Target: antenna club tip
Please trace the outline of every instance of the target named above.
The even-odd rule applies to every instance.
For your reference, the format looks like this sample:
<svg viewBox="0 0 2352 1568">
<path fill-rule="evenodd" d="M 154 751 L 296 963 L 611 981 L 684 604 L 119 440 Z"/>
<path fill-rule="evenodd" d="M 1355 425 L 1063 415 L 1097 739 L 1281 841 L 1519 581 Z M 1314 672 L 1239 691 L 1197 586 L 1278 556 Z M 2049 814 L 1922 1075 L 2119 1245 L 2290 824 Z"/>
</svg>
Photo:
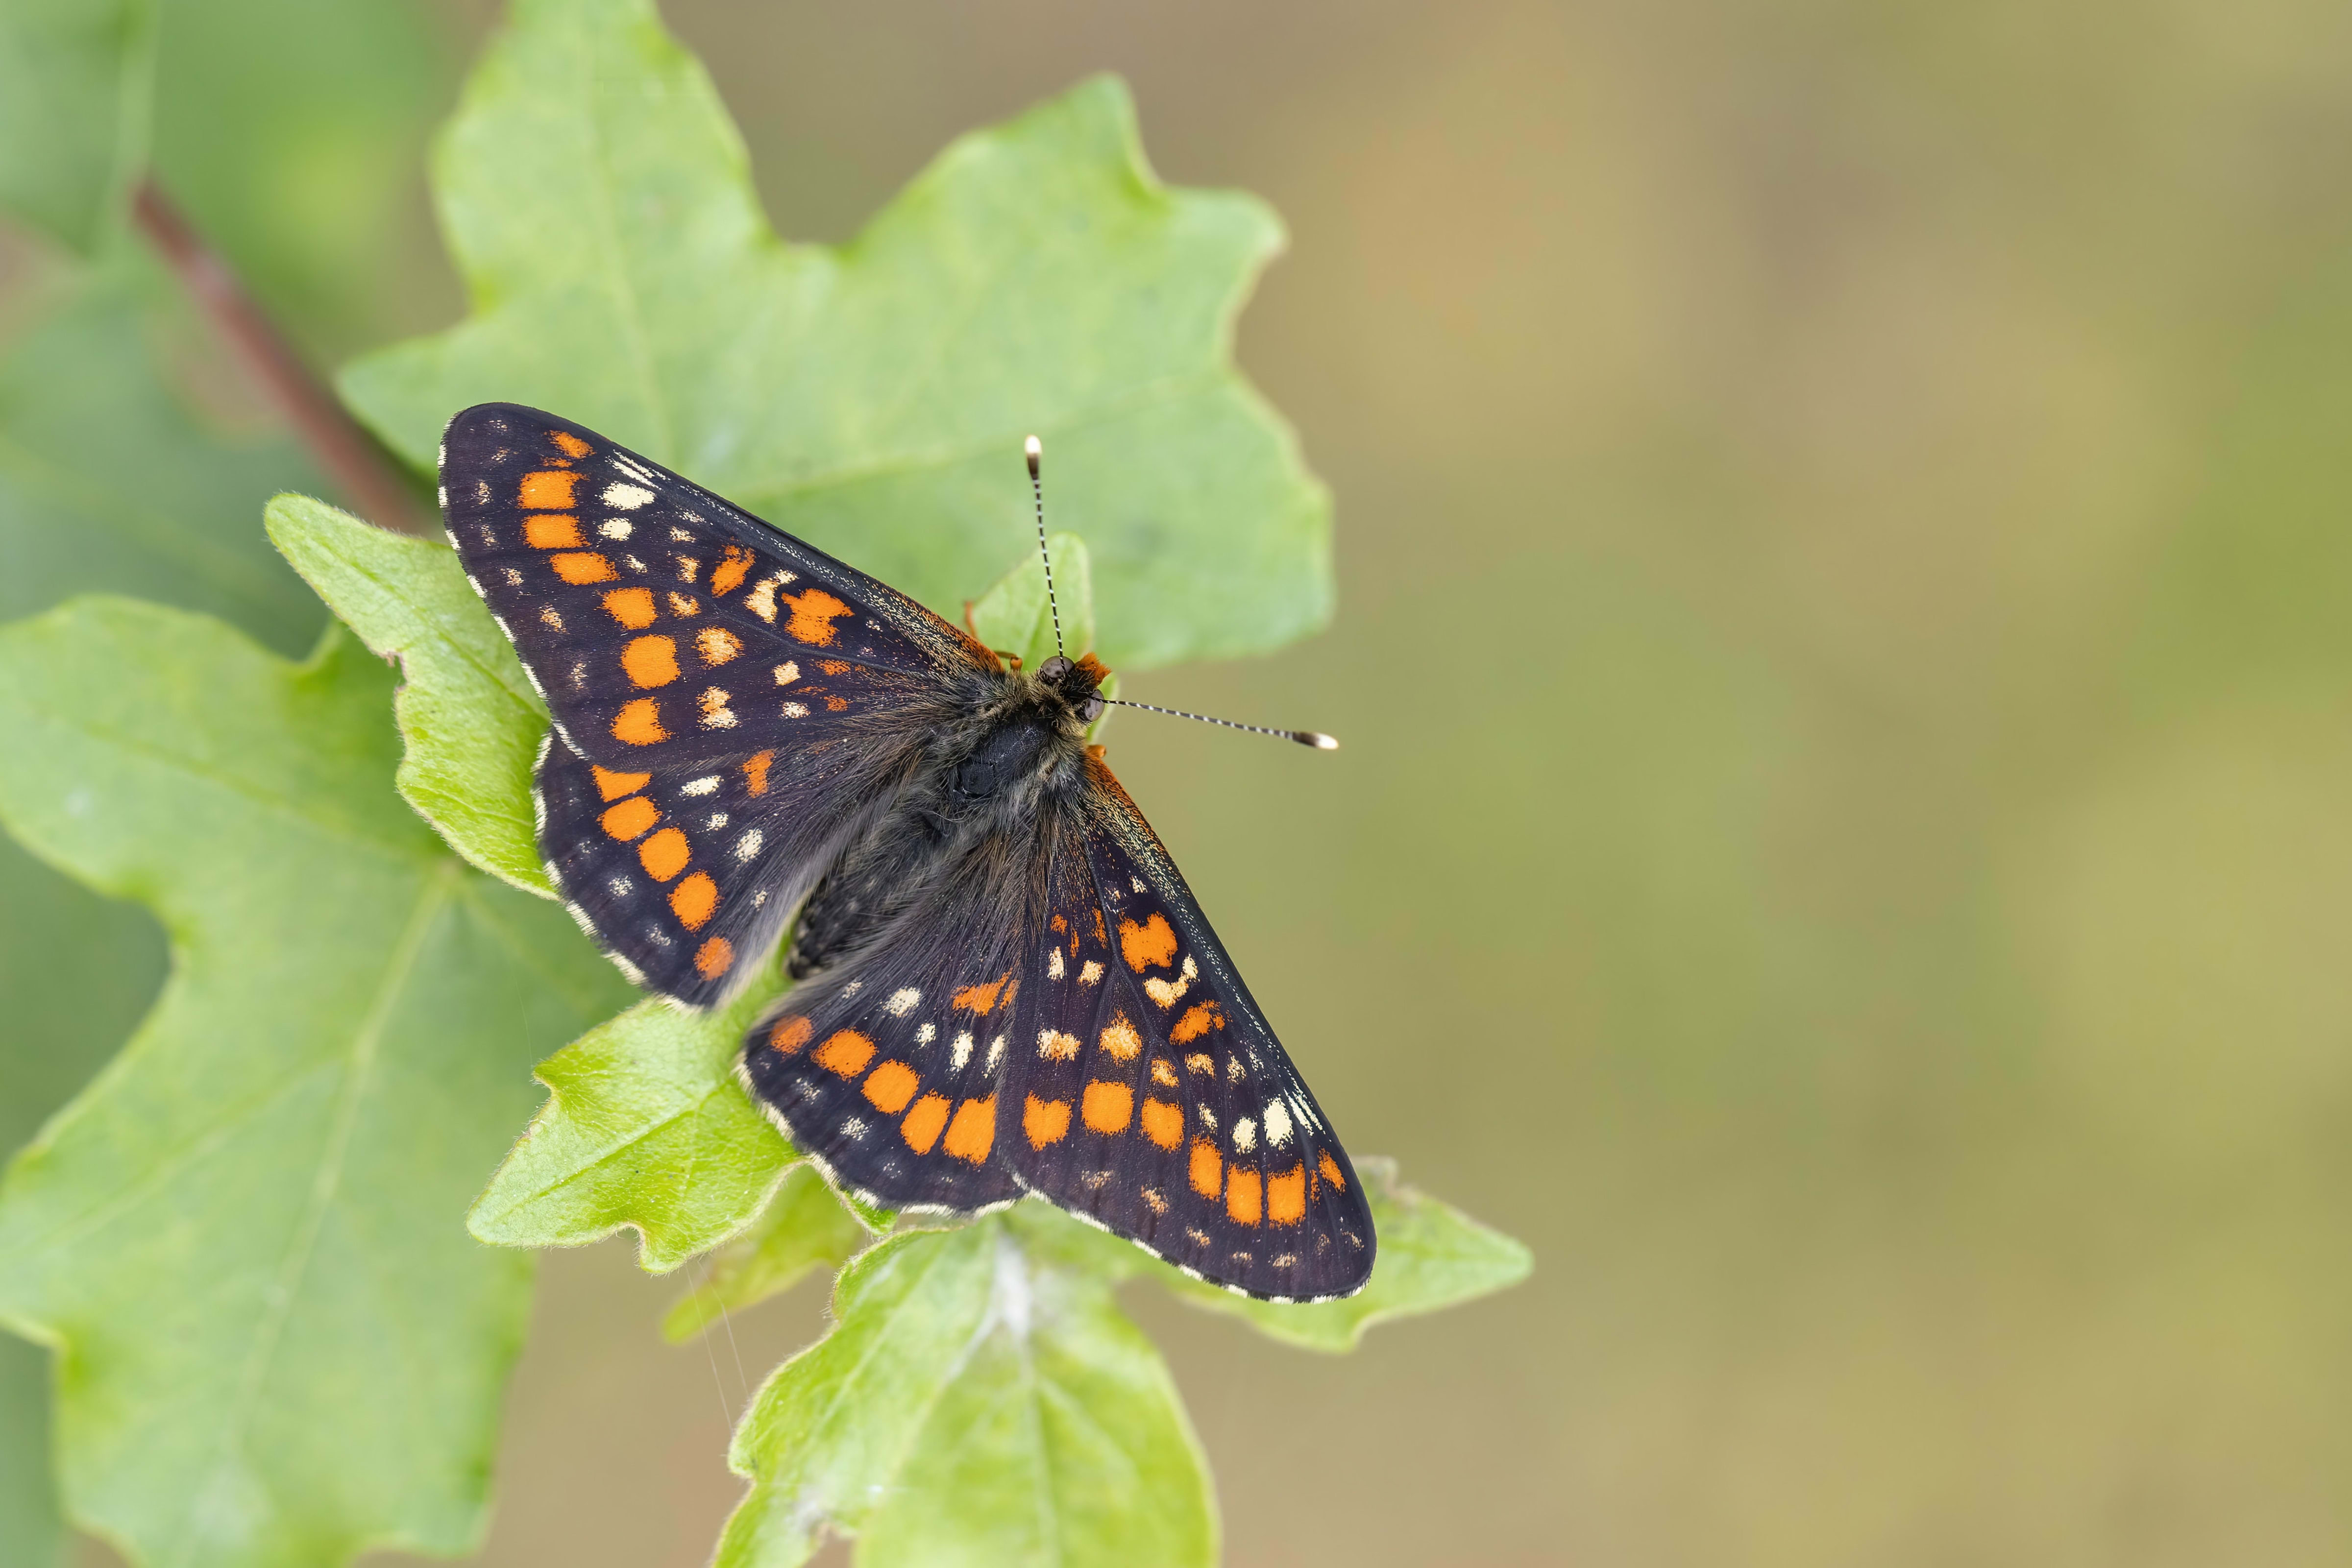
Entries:
<svg viewBox="0 0 2352 1568">
<path fill-rule="evenodd" d="M 1291 732 L 1290 737 L 1301 745 L 1322 750 L 1336 750 L 1339 748 L 1339 743 L 1336 737 L 1324 733 L 1310 731 Z"/>
<path fill-rule="evenodd" d="M 1026 438 L 1024 449 L 1027 465 L 1033 478 L 1038 474 L 1042 454 L 1042 444 L 1038 437 L 1033 434 Z"/>
</svg>

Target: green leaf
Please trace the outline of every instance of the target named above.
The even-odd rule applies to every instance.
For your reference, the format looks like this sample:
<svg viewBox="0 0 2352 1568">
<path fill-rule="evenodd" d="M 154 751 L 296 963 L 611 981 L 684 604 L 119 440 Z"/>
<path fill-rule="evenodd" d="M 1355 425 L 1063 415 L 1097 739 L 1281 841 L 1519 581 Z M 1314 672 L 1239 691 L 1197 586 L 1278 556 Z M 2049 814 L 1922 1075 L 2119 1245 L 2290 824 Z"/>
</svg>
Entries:
<svg viewBox="0 0 2352 1568">
<path fill-rule="evenodd" d="M 1097 78 L 998 128 L 957 141 L 847 247 L 780 245 L 758 208 L 740 142 L 703 69 L 662 31 L 647 0 L 520 0 L 437 150 L 435 184 L 445 230 L 475 302 L 475 315 L 451 330 L 362 359 L 341 379 L 347 400 L 413 463 L 427 467 L 447 417 L 472 402 L 506 398 L 561 409 L 953 616 L 1034 536 L 1021 438 L 1038 432 L 1051 453 L 1051 507 L 1092 543 L 1107 663 L 1131 667 L 1275 648 L 1320 627 L 1331 608 L 1328 502 L 1284 425 L 1232 367 L 1233 323 L 1258 270 L 1281 245 L 1278 221 L 1254 197 L 1167 188 L 1145 165 L 1127 91 L 1116 79 Z"/>
<path fill-rule="evenodd" d="M 715 1560 L 720 1568 L 777 1568 L 806 1561 L 824 1526 L 861 1536 L 861 1568 L 1047 1562 L 1075 1564 L 1208 1564 L 1216 1559 L 1216 1526 L 1207 1472 L 1164 1364 L 1148 1340 L 1114 1308 L 1105 1276 L 1069 1267 L 1055 1244 L 1039 1245 L 1024 1204 L 1011 1214 L 948 1232 L 918 1232 L 888 1238 L 850 1261 L 837 1285 L 833 1332 L 773 1374 L 738 1430 L 730 1462 L 754 1483 L 730 1522 Z"/>
<path fill-rule="evenodd" d="M 123 193 L 145 157 L 156 16 L 154 0 L 13 0 L 0 11 L 0 208 L 39 227 L 68 246 L 89 253 L 108 235 Z"/>
<path fill-rule="evenodd" d="M 1355 1348 L 1366 1329 L 1378 1322 L 1434 1312 L 1516 1285 L 1531 1272 L 1532 1256 L 1524 1245 L 1401 1182 L 1392 1158 L 1363 1155 L 1355 1162 L 1360 1178 L 1365 1183 L 1380 1246 L 1373 1276 L 1364 1290 L 1349 1299 L 1310 1305 L 1285 1305 L 1235 1295 L 1160 1266 L 1152 1272 L 1175 1293 L 1199 1306 L 1241 1317 L 1269 1337 L 1307 1349 L 1337 1354 Z"/>
<path fill-rule="evenodd" d="M 467 1225 L 478 1239 L 509 1247 L 571 1246 L 593 1241 L 626 1226 L 641 1233 L 640 1266 L 663 1273 L 744 1228 L 773 1196 L 795 1153 L 733 1078 L 731 1066 L 748 1028 L 776 994 L 773 985 L 756 987 L 727 1009 L 694 1015 L 658 998 L 646 1000 L 565 1048 L 536 1070 L 551 1094 L 475 1207 Z"/>
<path fill-rule="evenodd" d="M 802 1162 L 789 1168 L 782 1186 L 755 1223 L 715 1251 L 709 1278 L 678 1299 L 665 1318 L 662 1333 L 674 1343 L 690 1339 L 726 1312 L 742 1310 L 786 1291 L 818 1267 L 831 1268 L 846 1260 L 867 1242 L 870 1234 L 853 1211 L 835 1195 L 814 1166 Z"/>
<path fill-rule="evenodd" d="M 1030 670 L 1058 651 L 1053 612 L 1058 604 L 1061 622 L 1059 646 L 1074 658 L 1095 648 L 1096 624 L 1090 555 L 1083 539 L 1074 533 L 1055 532 L 1046 541 L 1052 565 L 1053 596 L 1049 603 L 1045 559 L 1032 548 L 971 608 L 972 623 L 982 641 L 995 650 L 1017 653 Z"/>
<path fill-rule="evenodd" d="M 0 819 L 36 852 L 97 889 L 148 904 L 170 931 L 176 958 L 164 995 L 121 1055 L 18 1156 L 0 1191 L 0 1322 L 58 1352 L 60 1477 L 72 1516 L 143 1560 L 249 1565 L 331 1563 L 375 1543 L 462 1552 L 478 1536 L 501 1388 L 528 1312 L 528 1260 L 477 1248 L 453 1221 L 530 1100 L 523 1066 L 627 994 L 558 912 L 466 871 L 387 788 L 396 740 L 383 711 L 391 674 L 338 632 L 306 664 L 288 664 L 215 622 L 152 606 L 97 599 L 0 632 Z"/>
<path fill-rule="evenodd" d="M 396 776 L 399 791 L 469 862 L 526 891 L 554 898 L 536 841 L 532 776 L 537 749 L 547 732 L 547 714 L 509 642 L 468 585 L 454 552 L 436 542 L 392 534 L 308 497 L 284 496 L 271 502 L 264 514 L 269 539 L 371 652 L 400 661 L 405 679 L 394 706 L 404 748 Z"/>
</svg>

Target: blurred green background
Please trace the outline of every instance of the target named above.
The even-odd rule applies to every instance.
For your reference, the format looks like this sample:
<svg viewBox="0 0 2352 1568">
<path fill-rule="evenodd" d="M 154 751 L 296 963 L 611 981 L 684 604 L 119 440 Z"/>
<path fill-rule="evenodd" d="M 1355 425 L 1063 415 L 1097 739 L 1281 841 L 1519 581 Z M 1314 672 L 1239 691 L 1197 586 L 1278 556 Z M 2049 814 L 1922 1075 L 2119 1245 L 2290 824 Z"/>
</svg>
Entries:
<svg viewBox="0 0 2352 1568">
<path fill-rule="evenodd" d="M 1234 1563 L 2336 1563 L 2352 1558 L 2352 1270 L 2346 1196 L 2352 1064 L 2352 11 L 2302 0 L 2231 5 L 1341 3 L 782 5 L 669 0 L 666 15 L 727 93 L 782 233 L 842 240 L 949 139 L 1107 67 L 1133 82 L 1153 161 L 1171 182 L 1252 188 L 1284 213 L 1295 241 L 1243 321 L 1239 353 L 1338 494 L 1341 613 L 1329 634 L 1271 661 L 1144 675 L 1134 696 L 1340 734 L 1333 758 L 1129 715 L 1109 732 L 1112 762 L 1169 841 L 1347 1140 L 1535 1247 L 1535 1280 L 1489 1302 L 1376 1333 L 1351 1359 L 1315 1360 L 1139 1292 L 1133 1305 L 1169 1351 L 1217 1473 Z M 547 1260 L 538 1329 L 515 1389 L 491 1563 L 697 1564 L 737 1490 L 720 1455 L 743 1386 L 821 1321 L 814 1286 L 681 1350 L 654 1333 L 667 1295 L 616 1243 Z M 374 117 L 364 137 L 254 164 L 281 60 L 222 57 L 205 68 L 254 77 L 254 126 L 158 120 L 163 172 L 229 250 L 308 235 L 262 291 L 322 361 L 449 320 L 460 302 L 433 239 L 417 157 L 491 8 L 368 4 L 328 42 L 287 36 Z M 75 898 L 10 848 L 1 975 L 43 1051 L 0 1094 L 14 1140 L 120 1040 L 162 961 L 145 917 Z M 141 326 L 208 423 L 252 418 L 201 331 L 160 298 Z M 14 331 L 54 269 L 12 239 L 3 303 Z M 299 599 L 243 619 L 291 649 L 316 618 Z"/>
</svg>

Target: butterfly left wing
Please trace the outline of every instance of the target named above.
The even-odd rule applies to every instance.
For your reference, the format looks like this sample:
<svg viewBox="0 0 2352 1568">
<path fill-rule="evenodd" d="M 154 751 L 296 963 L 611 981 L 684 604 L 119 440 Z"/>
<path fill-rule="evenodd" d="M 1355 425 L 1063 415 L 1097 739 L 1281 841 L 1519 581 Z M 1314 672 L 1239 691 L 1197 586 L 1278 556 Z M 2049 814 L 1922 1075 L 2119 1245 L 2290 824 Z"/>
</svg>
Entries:
<svg viewBox="0 0 2352 1568">
<path fill-rule="evenodd" d="M 1352 1294 L 1369 1280 L 1377 1242 L 1361 1186 L 1349 1160 L 1156 835 L 1100 758 L 1088 757 L 1086 787 L 1068 806 L 1048 855 L 1042 917 L 1015 975 L 1012 1041 L 1000 1091 L 1000 1155 L 1024 1186 L 1207 1281 L 1269 1301 L 1318 1301 Z"/>
<path fill-rule="evenodd" d="M 715 1003 L 741 985 L 827 861 L 914 767 L 929 732 L 962 683 L 987 675 L 997 662 L 966 634 L 908 599 L 592 431 L 534 409 L 489 403 L 460 413 L 444 434 L 441 481 L 448 532 L 465 567 L 550 706 L 556 737 L 539 763 L 540 848 L 573 915 L 633 980 L 695 1007 Z"/>
</svg>

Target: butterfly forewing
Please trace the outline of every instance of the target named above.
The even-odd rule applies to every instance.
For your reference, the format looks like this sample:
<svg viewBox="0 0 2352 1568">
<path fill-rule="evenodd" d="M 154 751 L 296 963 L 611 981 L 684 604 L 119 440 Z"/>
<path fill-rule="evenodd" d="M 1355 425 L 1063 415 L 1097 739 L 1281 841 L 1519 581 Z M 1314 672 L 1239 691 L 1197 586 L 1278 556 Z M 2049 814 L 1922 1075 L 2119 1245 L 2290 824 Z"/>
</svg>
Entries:
<svg viewBox="0 0 2352 1568">
<path fill-rule="evenodd" d="M 1013 1053 L 1003 1089 L 1008 1119 L 1018 1113 L 1004 1155 L 1024 1186 L 1202 1276 L 1267 1299 L 1308 1300 L 1348 1294 L 1362 1285 L 1373 1263 L 1374 1234 L 1353 1168 L 1163 849 L 1106 767 L 1090 758 L 1087 788 L 1053 862 L 1046 915 L 1021 969 Z"/>
<path fill-rule="evenodd" d="M 993 657 L 922 607 L 590 431 L 516 405 L 482 405 L 457 416 L 444 437 L 441 486 L 451 542 L 552 711 L 554 739 L 539 764 L 540 846 L 575 916 L 640 983 L 697 1006 L 719 999 L 740 984 L 831 852 L 854 830 L 863 810 L 918 763 L 929 728 L 952 703 L 954 681 L 992 665 Z"/>
</svg>

